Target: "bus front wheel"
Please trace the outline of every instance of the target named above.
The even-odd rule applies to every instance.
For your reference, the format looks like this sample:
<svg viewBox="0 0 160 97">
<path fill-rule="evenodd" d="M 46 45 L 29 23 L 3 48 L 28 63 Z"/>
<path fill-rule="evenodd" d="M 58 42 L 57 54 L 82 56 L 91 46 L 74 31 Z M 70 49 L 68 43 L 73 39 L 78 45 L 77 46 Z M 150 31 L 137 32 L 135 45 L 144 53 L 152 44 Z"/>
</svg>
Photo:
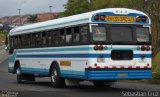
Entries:
<svg viewBox="0 0 160 97">
<path fill-rule="evenodd" d="M 18 83 L 23 83 L 23 75 L 22 75 L 20 67 L 18 67 L 16 68 L 17 80 Z"/>
<path fill-rule="evenodd" d="M 53 87 L 57 88 L 64 87 L 65 86 L 65 82 L 64 78 L 61 78 L 60 76 L 60 72 L 57 66 L 58 65 L 53 65 L 51 68 L 51 82 L 53 86 Z"/>
</svg>

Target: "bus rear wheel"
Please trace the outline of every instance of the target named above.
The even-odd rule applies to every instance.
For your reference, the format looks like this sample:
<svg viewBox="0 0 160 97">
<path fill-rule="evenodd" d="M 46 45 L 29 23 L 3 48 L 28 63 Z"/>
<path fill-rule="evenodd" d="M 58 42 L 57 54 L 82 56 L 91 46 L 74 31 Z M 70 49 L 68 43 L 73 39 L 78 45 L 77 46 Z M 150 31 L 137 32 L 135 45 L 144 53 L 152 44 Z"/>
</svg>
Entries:
<svg viewBox="0 0 160 97">
<path fill-rule="evenodd" d="M 64 78 L 61 78 L 60 76 L 60 72 L 57 66 L 55 65 L 51 67 L 51 84 L 52 84 L 54 88 L 60 88 L 65 86 L 65 82 Z"/>
</svg>

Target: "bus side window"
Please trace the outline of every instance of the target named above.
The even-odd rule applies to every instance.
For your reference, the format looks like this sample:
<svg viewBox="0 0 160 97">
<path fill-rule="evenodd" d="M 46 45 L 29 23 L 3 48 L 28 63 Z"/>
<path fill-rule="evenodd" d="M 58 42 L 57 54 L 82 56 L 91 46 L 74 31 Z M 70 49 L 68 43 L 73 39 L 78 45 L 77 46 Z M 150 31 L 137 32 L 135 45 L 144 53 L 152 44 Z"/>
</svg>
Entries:
<svg viewBox="0 0 160 97">
<path fill-rule="evenodd" d="M 82 42 L 87 42 L 88 40 L 88 31 L 87 26 L 82 26 L 80 27 L 81 39 Z"/>
<path fill-rule="evenodd" d="M 74 31 L 73 38 L 73 42 L 79 42 L 80 38 L 80 33 L 78 25 L 77 27 L 73 27 L 73 33 Z"/>
<path fill-rule="evenodd" d="M 36 38 L 35 36 L 36 44 L 35 42 L 36 46 L 36 47 L 40 47 L 41 45 L 41 33 L 37 33 L 35 34 Z"/>
<path fill-rule="evenodd" d="M 9 44 L 10 48 L 13 48 L 13 38 L 11 36 L 9 39 Z"/>
<path fill-rule="evenodd" d="M 19 44 L 19 48 L 21 48 L 22 44 L 22 39 L 20 35 L 18 40 Z"/>
<path fill-rule="evenodd" d="M 23 35 L 23 47 L 25 47 L 26 49 L 27 45 L 27 37 L 28 39 L 27 35 Z"/>
<path fill-rule="evenodd" d="M 18 48 L 22 47 L 21 46 L 21 36 L 18 36 L 17 42 L 18 44 Z"/>
<path fill-rule="evenodd" d="M 31 45 L 31 35 L 29 34 L 26 36 L 28 37 L 27 40 L 27 45 L 28 43 L 27 47 L 29 48 Z"/>
<path fill-rule="evenodd" d="M 31 47 L 35 47 L 35 34 L 31 34 Z"/>
<path fill-rule="evenodd" d="M 60 43 L 64 43 L 65 41 L 65 33 L 64 29 L 60 29 L 60 40 L 59 38 L 60 42 Z"/>
<path fill-rule="evenodd" d="M 72 41 L 72 29 L 71 28 L 67 28 L 66 31 L 66 43 L 71 43 Z"/>
<path fill-rule="evenodd" d="M 46 44 L 46 32 L 42 32 L 42 46 L 45 46 Z"/>
<path fill-rule="evenodd" d="M 16 36 L 12 39 L 14 40 L 13 43 L 14 48 L 18 47 L 17 46 L 17 37 Z"/>
<path fill-rule="evenodd" d="M 49 31 L 45 34 L 47 34 L 46 41 L 47 45 L 50 46 L 52 45 L 52 35 L 51 31 Z"/>
<path fill-rule="evenodd" d="M 59 42 L 58 38 L 59 36 L 58 30 L 55 30 L 51 33 L 53 33 L 52 37 L 52 41 L 53 45 L 57 45 Z"/>
</svg>

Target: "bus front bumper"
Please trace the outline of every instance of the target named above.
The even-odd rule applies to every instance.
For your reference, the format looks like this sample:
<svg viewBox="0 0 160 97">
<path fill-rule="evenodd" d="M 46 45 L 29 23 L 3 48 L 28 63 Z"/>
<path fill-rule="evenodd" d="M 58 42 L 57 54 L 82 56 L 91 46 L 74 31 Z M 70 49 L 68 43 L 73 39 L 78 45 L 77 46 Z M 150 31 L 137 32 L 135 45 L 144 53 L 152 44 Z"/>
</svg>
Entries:
<svg viewBox="0 0 160 97">
<path fill-rule="evenodd" d="M 86 69 L 86 74 L 87 80 L 134 80 L 147 79 L 151 79 L 152 77 L 152 70 L 150 69 L 109 69 L 111 70 L 107 69 Z"/>
</svg>

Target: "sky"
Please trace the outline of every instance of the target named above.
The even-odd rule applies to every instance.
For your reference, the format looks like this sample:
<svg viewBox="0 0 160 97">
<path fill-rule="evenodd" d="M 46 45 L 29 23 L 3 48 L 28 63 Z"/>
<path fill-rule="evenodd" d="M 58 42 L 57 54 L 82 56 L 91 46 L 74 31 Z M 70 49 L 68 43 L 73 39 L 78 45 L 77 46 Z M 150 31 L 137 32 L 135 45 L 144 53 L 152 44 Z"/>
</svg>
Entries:
<svg viewBox="0 0 160 97">
<path fill-rule="evenodd" d="M 50 12 L 50 10 L 49 6 L 52 6 L 52 12 L 60 12 L 64 11 L 64 9 L 63 5 L 67 3 L 68 0 L 0 0 L 0 17 L 11 16 L 18 15 L 19 13 L 18 9 L 21 9 L 21 15 L 30 14 L 40 13 L 45 12 Z"/>
</svg>

